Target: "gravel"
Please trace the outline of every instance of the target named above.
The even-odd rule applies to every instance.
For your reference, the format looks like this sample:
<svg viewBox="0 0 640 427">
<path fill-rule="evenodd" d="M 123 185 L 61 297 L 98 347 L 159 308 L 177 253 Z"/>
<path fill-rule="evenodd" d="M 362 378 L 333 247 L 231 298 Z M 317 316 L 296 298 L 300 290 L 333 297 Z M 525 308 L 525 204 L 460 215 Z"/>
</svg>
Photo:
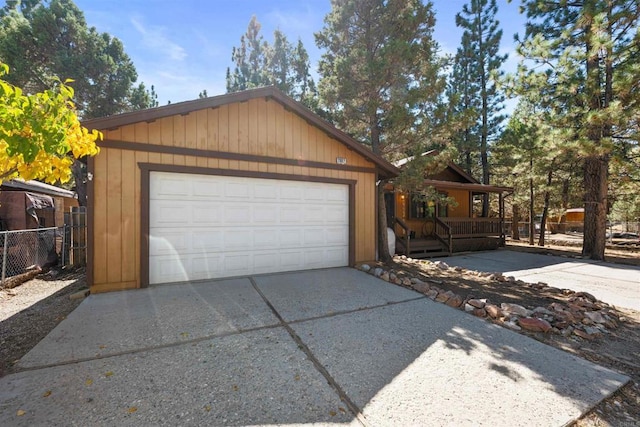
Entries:
<svg viewBox="0 0 640 427">
<path fill-rule="evenodd" d="M 70 300 L 69 295 L 87 287 L 84 270 L 65 271 L 51 270 L 12 289 L 0 289 L 0 377 L 12 373 L 15 362 L 30 350 L 52 330 L 72 311 L 81 303 L 82 299 Z"/>
</svg>

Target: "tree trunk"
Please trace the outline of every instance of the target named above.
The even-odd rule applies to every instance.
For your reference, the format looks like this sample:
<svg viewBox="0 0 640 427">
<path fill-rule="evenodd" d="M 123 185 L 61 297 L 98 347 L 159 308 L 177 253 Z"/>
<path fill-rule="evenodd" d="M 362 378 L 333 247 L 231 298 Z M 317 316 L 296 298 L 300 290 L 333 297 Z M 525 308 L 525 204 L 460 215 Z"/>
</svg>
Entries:
<svg viewBox="0 0 640 427">
<path fill-rule="evenodd" d="M 607 193 L 608 189 L 608 158 L 601 156 L 590 156 L 585 160 L 584 169 L 584 180 L 585 198 L 584 235 L 582 252 L 582 256 L 596 260 L 604 260 L 604 256 L 606 244 Z"/>
<path fill-rule="evenodd" d="M 87 173 L 86 168 L 82 162 L 75 158 L 71 169 L 75 182 L 76 191 L 78 199 L 78 204 L 81 206 L 87 206 Z"/>
<path fill-rule="evenodd" d="M 389 254 L 388 238 L 387 227 L 388 229 L 387 218 L 386 201 L 384 195 L 384 188 L 386 181 L 380 181 L 377 189 L 378 205 L 378 252 L 380 261 L 387 262 L 391 261 L 393 254 Z"/>
<path fill-rule="evenodd" d="M 604 260 L 604 256 L 606 244 L 606 229 L 609 155 L 590 155 L 585 159 L 584 168 L 585 213 L 584 218 L 584 232 L 582 256 L 596 260 Z M 610 61 L 610 53 L 608 49 L 604 59 L 605 69 L 604 83 L 600 63 L 599 51 L 594 53 L 592 44 L 589 40 L 586 45 L 587 58 L 586 65 L 586 93 L 589 98 L 589 110 L 595 112 L 608 106 L 612 96 L 611 87 L 612 65 Z M 610 137 L 611 128 L 606 126 L 601 126 L 597 124 L 588 124 L 588 139 L 597 147 L 601 147 L 603 138 Z M 585 29 L 585 34 L 590 34 L 592 29 L 589 24 Z M 591 10 L 588 16 L 595 16 L 595 10 Z M 589 7 L 594 9 L 594 4 L 590 2 Z M 601 96 L 604 85 L 604 97 Z"/>
<path fill-rule="evenodd" d="M 545 244 L 545 238 L 546 226 L 550 201 L 550 193 L 549 189 L 552 183 L 554 166 L 554 162 L 552 162 L 551 167 L 548 173 L 546 183 L 547 187 L 545 191 L 544 201 L 544 205 L 542 215 L 540 227 L 540 233 L 538 245 L 543 247 Z"/>
<path fill-rule="evenodd" d="M 520 212 L 519 206 L 517 204 L 513 204 L 512 209 L 512 240 L 520 240 L 519 230 Z"/>
<path fill-rule="evenodd" d="M 534 190 L 533 179 L 531 176 L 529 179 L 529 191 L 530 195 L 529 204 L 529 245 L 534 246 L 534 240 L 535 228 L 534 219 L 535 215 L 534 210 Z M 530 164 L 532 170 L 533 165 L 531 160 Z"/>
</svg>

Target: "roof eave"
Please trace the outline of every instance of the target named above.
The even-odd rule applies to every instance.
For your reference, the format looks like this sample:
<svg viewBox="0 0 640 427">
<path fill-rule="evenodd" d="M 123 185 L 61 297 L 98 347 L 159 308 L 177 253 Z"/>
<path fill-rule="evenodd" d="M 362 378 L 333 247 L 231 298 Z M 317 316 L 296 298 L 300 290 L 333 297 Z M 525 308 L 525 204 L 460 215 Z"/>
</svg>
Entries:
<svg viewBox="0 0 640 427">
<path fill-rule="evenodd" d="M 349 149 L 359 154 L 375 164 L 378 172 L 381 177 L 386 179 L 398 176 L 400 172 L 396 167 L 358 142 L 352 137 L 320 117 L 305 106 L 291 98 L 273 86 L 269 86 L 190 101 L 181 102 L 164 106 L 106 117 L 85 120 L 81 124 L 89 129 L 106 130 L 141 122 L 149 122 L 166 117 L 182 114 L 188 114 L 194 111 L 210 108 L 214 108 L 236 102 L 244 102 L 263 97 L 275 100 L 307 121 L 322 130 L 330 136 L 346 145 Z"/>
</svg>

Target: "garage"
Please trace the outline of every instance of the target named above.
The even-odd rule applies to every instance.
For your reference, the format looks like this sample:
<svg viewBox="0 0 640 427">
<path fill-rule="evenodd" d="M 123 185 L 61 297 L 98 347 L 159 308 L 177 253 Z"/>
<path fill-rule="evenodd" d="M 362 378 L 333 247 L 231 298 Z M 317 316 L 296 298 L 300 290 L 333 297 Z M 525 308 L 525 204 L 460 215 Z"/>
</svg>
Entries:
<svg viewBox="0 0 640 427">
<path fill-rule="evenodd" d="M 149 277 L 150 284 L 187 281 L 319 268 L 347 266 L 349 261 L 349 186 L 341 184 L 227 176 L 150 172 Z"/>
<path fill-rule="evenodd" d="M 398 169 L 363 145 L 274 87 L 265 87 L 84 121 L 83 126 L 103 132 L 99 154 L 88 161 L 88 249 L 87 279 L 92 293 L 141 288 L 165 283 L 209 281 L 223 278 L 345 266 L 375 260 L 377 252 L 377 182 L 397 176 Z"/>
</svg>

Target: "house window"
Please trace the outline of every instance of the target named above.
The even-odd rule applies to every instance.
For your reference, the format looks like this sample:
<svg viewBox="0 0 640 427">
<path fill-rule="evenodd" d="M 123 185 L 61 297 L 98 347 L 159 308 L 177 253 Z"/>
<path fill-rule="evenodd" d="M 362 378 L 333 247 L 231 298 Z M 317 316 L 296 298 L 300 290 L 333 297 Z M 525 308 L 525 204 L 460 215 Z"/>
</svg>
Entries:
<svg viewBox="0 0 640 427">
<path fill-rule="evenodd" d="M 410 219 L 431 219 L 435 217 L 448 217 L 448 206 L 440 204 L 432 200 L 422 200 L 419 196 L 411 197 L 410 214 Z"/>
</svg>

